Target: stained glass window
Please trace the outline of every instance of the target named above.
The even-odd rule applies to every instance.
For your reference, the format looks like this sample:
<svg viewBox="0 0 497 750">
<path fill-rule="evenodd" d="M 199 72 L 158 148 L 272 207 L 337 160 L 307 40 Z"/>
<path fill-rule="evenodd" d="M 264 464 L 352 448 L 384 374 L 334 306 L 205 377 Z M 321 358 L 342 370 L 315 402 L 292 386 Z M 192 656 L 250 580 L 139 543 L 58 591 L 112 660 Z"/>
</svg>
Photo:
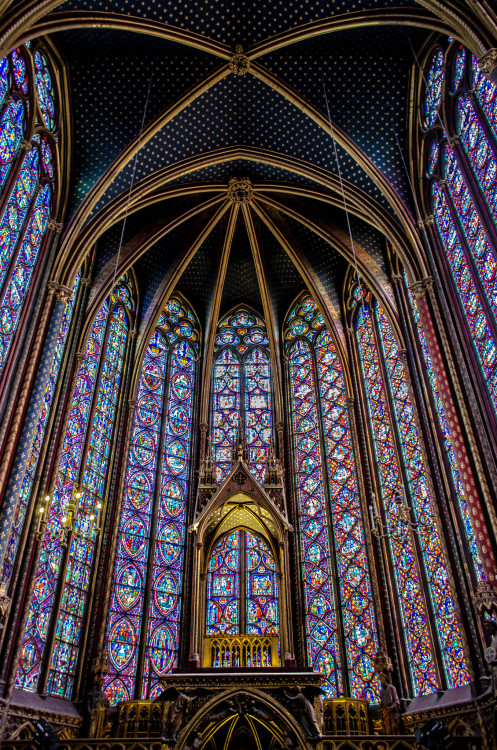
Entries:
<svg viewBox="0 0 497 750">
<path fill-rule="evenodd" d="M 136 694 L 154 697 L 163 690 L 161 678 L 177 664 L 187 503 L 189 488 L 192 421 L 196 363 L 199 351 L 198 323 L 192 312 L 182 299 L 173 295 L 162 312 L 145 354 L 138 385 L 136 410 L 133 417 L 109 615 L 107 626 L 106 646 L 111 668 L 105 684 L 106 693 L 113 704 L 131 698 Z M 141 662 L 143 683 L 136 686 L 137 669 Z M 141 636 L 143 617 L 148 623 L 145 637 Z M 145 592 L 148 584 L 152 593 L 146 601 Z"/>
<path fill-rule="evenodd" d="M 438 50 L 433 56 L 427 75 L 426 86 L 424 109 L 424 124 L 428 127 L 434 124 L 437 118 L 441 100 L 444 76 L 443 67 L 443 54 L 442 50 Z"/>
<path fill-rule="evenodd" d="M 240 531 L 236 531 L 224 537 L 218 542 L 209 560 L 207 576 L 207 610 L 206 635 L 229 634 L 238 635 L 240 631 Z"/>
<path fill-rule="evenodd" d="M 450 687 L 457 687 L 467 683 L 469 679 L 452 593 L 449 587 L 447 565 L 435 516 L 434 505 L 423 455 L 406 374 L 392 329 L 384 310 L 377 304 L 372 311 L 364 302 L 359 309 L 356 321 L 356 330 L 382 494 L 382 504 L 388 530 L 407 648 L 410 655 L 411 673 L 415 693 L 424 694 L 440 689 L 429 622 L 429 610 L 433 609 L 445 670 Z M 417 525 L 417 537 L 423 560 L 417 560 L 414 532 L 409 526 L 396 500 L 398 494 L 411 498 L 413 515 Z M 424 597 L 422 581 L 425 576 L 428 585 Z M 402 478 L 405 471 L 409 487 L 404 487 Z M 381 359 L 385 365 L 386 382 L 382 373 Z"/>
<path fill-rule="evenodd" d="M 224 536 L 215 546 L 210 557 L 207 570 L 207 600 L 206 635 L 279 635 L 278 589 L 276 566 L 273 555 L 267 543 L 252 532 L 243 529 Z M 245 615 L 242 619 L 242 611 Z"/>
<path fill-rule="evenodd" d="M 53 399 L 73 313 L 75 301 L 80 279 L 80 273 L 78 272 L 73 287 L 71 296 L 66 305 L 55 345 L 54 354 L 39 414 L 20 492 L 3 566 L 3 580 L 9 582 L 18 549 L 29 500 L 31 495 Z"/>
<path fill-rule="evenodd" d="M 29 78 L 28 58 L 33 57 L 29 48 L 25 45 L 13 50 L 9 57 L 0 61 L 0 192 L 0 262 L 0 375 L 4 369 L 34 277 L 54 204 L 54 181 L 55 143 L 39 123 L 31 140 L 21 151 L 22 138 L 26 136 L 25 112 L 41 103 L 39 87 Z M 51 129 L 55 127 L 56 118 L 54 89 L 51 83 Z M 38 50 L 34 56 L 44 60 L 45 70 L 48 71 L 48 59 Z"/>
<path fill-rule="evenodd" d="M 444 56 L 439 49 L 435 54 L 437 75 L 440 79 L 440 98 L 442 94 L 444 77 L 449 80 L 451 90 L 458 94 L 447 98 L 446 110 L 452 114 L 457 137 L 449 139 L 441 119 L 432 118 L 428 124 L 435 126 L 437 134 L 430 144 L 427 165 L 428 191 L 438 236 L 466 319 L 477 356 L 493 405 L 497 410 L 497 351 L 496 347 L 497 323 L 497 257 L 491 239 L 497 216 L 497 105 L 497 88 L 479 69 L 476 60 L 460 45 L 453 43 Z M 425 113 L 431 100 L 428 85 L 424 106 Z M 467 72 L 467 61 L 471 56 L 471 63 Z M 446 73 L 445 65 L 450 63 L 451 67 Z M 434 70 L 432 62 L 428 75 Z"/>
<path fill-rule="evenodd" d="M 82 362 L 77 373 L 66 429 L 63 437 L 59 464 L 35 581 L 34 591 L 26 626 L 16 684 L 26 690 L 36 690 L 42 664 L 43 654 L 48 642 L 51 618 L 56 614 L 55 642 L 50 659 L 51 663 L 47 691 L 70 699 L 78 656 L 82 623 L 91 576 L 97 531 L 96 521 L 103 497 L 110 452 L 110 441 L 114 427 L 129 326 L 129 312 L 119 300 L 117 295 L 112 295 L 100 309 L 91 327 Z M 64 531 L 72 503 L 74 503 L 73 525 L 66 554 L 66 535 Z M 61 600 L 57 602 L 55 598 L 59 576 L 63 576 Z"/>
<path fill-rule="evenodd" d="M 465 658 L 460 628 L 456 618 L 454 600 L 449 584 L 449 577 L 445 553 L 443 549 L 440 533 L 436 520 L 435 507 L 424 460 L 406 375 L 392 328 L 382 307 L 378 305 L 376 309 L 378 324 L 387 376 L 389 384 L 406 472 L 409 484 L 414 517 L 418 526 L 417 536 L 424 560 L 424 565 L 429 591 L 436 616 L 435 620 L 448 679 L 449 687 L 460 687 L 470 680 Z"/>
<path fill-rule="evenodd" d="M 483 568 L 473 528 L 469 509 L 467 503 L 467 497 L 457 464 L 456 457 L 450 434 L 450 430 L 444 410 L 436 377 L 421 321 L 420 315 L 415 295 L 408 289 L 409 297 L 424 358 L 433 394 L 435 405 L 439 419 L 454 485 L 465 530 L 473 561 L 476 577 L 481 581 L 485 579 Z M 406 286 L 407 281 L 404 275 Z"/>
<path fill-rule="evenodd" d="M 219 325 L 215 341 L 215 356 L 213 381 L 212 430 L 212 446 L 217 479 L 221 481 L 228 472 L 232 462 L 232 454 L 239 436 L 239 429 L 243 424 L 244 436 L 247 445 L 249 466 L 255 476 L 262 484 L 272 435 L 272 400 L 270 382 L 270 367 L 267 336 L 264 323 L 257 315 L 242 308 L 226 316 Z"/>
<path fill-rule="evenodd" d="M 344 637 L 351 696 L 373 699 L 379 686 L 373 674 L 373 658 L 378 648 L 378 639 L 362 514 L 357 482 L 344 378 L 335 346 L 314 300 L 306 294 L 290 311 L 284 336 L 288 352 L 296 482 L 306 618 L 308 662 L 326 675 L 325 689 L 330 698 L 343 694 L 344 684 L 339 644 L 340 630 Z"/>
</svg>

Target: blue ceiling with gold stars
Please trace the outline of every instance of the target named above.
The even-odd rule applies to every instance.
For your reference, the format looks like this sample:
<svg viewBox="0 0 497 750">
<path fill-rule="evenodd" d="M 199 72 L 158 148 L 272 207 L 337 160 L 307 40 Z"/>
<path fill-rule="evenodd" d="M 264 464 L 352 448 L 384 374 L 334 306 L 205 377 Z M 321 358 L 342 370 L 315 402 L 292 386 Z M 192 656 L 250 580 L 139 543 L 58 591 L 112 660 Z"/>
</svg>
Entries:
<svg viewBox="0 0 497 750">
<path fill-rule="evenodd" d="M 408 85 L 416 54 L 431 33 L 414 25 L 392 25 L 390 14 L 410 14 L 421 7 L 415 0 L 257 0 L 217 0 L 66 0 L 49 14 L 65 28 L 51 34 L 67 65 L 73 123 L 72 172 L 68 211 L 73 220 L 96 221 L 113 200 L 125 205 L 130 187 L 133 194 L 198 186 L 199 200 L 220 195 L 233 175 L 250 178 L 262 200 L 265 194 L 292 207 L 294 218 L 279 216 L 328 296 L 339 306 L 348 260 L 294 217 L 311 209 L 342 234 L 349 231 L 344 210 L 337 204 L 338 174 L 360 207 L 368 200 L 376 212 L 400 224 L 397 201 L 413 213 L 412 198 L 403 163 L 407 148 Z M 208 320 L 217 283 L 222 283 L 221 311 L 243 299 L 261 311 L 260 287 L 244 221 L 237 225 L 225 278 L 219 281 L 217 268 L 225 232 L 225 219 L 212 229 L 182 273 L 177 288 L 191 299 L 204 323 Z M 135 264 L 144 310 L 153 303 L 171 262 L 212 215 L 208 211 L 188 220 L 145 252 Z M 303 281 L 292 259 L 264 222 L 255 216 L 264 276 L 278 323 Z M 124 233 L 124 244 L 157 221 L 178 210 L 178 199 L 160 195 L 153 204 L 136 212 L 132 199 Z M 353 216 L 351 224 L 354 241 L 385 273 L 385 237 L 368 223 Z M 121 223 L 99 237 L 95 274 L 119 252 Z M 251 64 L 246 75 L 237 75 L 228 67 L 236 45 L 241 45 Z M 302 27 L 332 20 L 341 26 L 330 33 L 303 34 Z M 310 188 L 334 199 L 335 205 L 292 194 Z M 292 30 L 293 41 L 269 48 L 269 40 Z M 105 20 L 105 28 L 87 28 L 94 15 Z M 368 25 L 368 13 L 382 13 L 381 23 Z M 337 142 L 330 137 L 325 92 Z M 129 147 L 138 155 L 123 157 Z"/>
</svg>

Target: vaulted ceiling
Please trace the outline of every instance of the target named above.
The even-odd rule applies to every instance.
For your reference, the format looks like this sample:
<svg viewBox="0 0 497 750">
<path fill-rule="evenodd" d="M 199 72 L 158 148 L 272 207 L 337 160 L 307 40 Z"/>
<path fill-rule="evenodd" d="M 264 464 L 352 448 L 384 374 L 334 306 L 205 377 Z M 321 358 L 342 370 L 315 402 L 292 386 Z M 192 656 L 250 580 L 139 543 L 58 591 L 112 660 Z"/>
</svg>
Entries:
<svg viewBox="0 0 497 750">
<path fill-rule="evenodd" d="M 302 285 L 309 285 L 327 309 L 327 319 L 337 322 L 344 278 L 353 255 L 344 203 L 344 192 L 359 271 L 383 294 L 389 295 L 385 261 L 387 240 L 408 260 L 415 257 L 419 238 L 411 193 L 403 162 L 407 155 L 409 74 L 432 35 L 451 32 L 445 19 L 415 0 L 167 0 L 44 0 L 35 6 L 37 16 L 28 36 L 49 35 L 65 62 L 69 80 L 72 127 L 72 155 L 65 226 L 58 264 L 59 277 L 69 277 L 96 244 L 95 279 L 90 298 L 95 307 L 107 293 L 119 254 L 119 271 L 133 268 L 139 281 L 144 330 L 174 286 L 188 296 L 206 329 L 215 325 L 217 316 L 242 299 L 266 315 L 269 308 L 277 330 L 292 299 Z M 253 186 L 250 204 L 232 203 L 226 189 L 233 176 L 248 178 Z"/>
</svg>

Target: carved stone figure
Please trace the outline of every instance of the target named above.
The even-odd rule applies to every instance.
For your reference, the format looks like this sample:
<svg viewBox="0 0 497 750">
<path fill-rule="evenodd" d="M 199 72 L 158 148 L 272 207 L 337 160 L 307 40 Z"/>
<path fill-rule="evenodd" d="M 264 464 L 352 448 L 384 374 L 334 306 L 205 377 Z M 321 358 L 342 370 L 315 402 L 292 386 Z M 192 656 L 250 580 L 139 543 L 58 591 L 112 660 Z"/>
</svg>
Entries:
<svg viewBox="0 0 497 750">
<path fill-rule="evenodd" d="M 297 695 L 291 697 L 285 689 L 285 693 L 288 699 L 294 702 L 294 706 L 298 719 L 307 735 L 311 738 L 316 739 L 320 739 L 321 735 L 313 705 L 304 694 L 299 686 L 296 686 Z"/>
<path fill-rule="evenodd" d="M 184 692 L 180 692 L 177 696 L 175 700 L 170 706 L 167 719 L 165 731 L 163 737 L 163 741 L 175 741 L 184 721 L 188 704 L 193 701 L 198 697 L 197 693 L 191 688 L 187 687 Z"/>
<path fill-rule="evenodd" d="M 485 656 L 490 672 L 490 680 L 491 678 L 490 688 L 494 694 L 497 694 L 497 623 L 493 620 L 484 620 L 483 625 L 488 645 L 485 651 Z"/>
<path fill-rule="evenodd" d="M 393 685 L 389 684 L 385 675 L 381 673 L 380 678 L 382 687 L 380 693 L 380 706 L 384 732 L 387 735 L 394 735 L 399 734 L 401 717 L 400 704 L 396 689 Z"/>
</svg>

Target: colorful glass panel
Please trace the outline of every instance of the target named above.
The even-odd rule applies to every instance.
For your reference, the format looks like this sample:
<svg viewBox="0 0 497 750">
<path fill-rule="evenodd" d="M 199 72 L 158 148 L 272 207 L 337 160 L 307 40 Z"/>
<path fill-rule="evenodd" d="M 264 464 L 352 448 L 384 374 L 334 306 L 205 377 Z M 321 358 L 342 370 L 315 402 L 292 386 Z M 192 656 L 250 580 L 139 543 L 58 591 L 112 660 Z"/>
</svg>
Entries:
<svg viewBox="0 0 497 750">
<path fill-rule="evenodd" d="M 142 695 L 154 699 L 164 688 L 161 678 L 177 666 L 180 632 L 181 598 L 189 480 L 195 372 L 195 353 L 190 344 L 183 340 L 174 346 L 171 356 L 170 381 L 164 431 L 164 450 L 159 502 L 156 525 L 156 541 L 152 569 L 152 596 L 150 601 L 147 637 L 148 651 L 145 664 Z"/>
<path fill-rule="evenodd" d="M 33 148 L 25 157 L 19 174 L 0 222 L 0 287 L 4 282 L 8 270 L 27 216 L 33 198 L 38 177 L 39 165 L 39 153 L 37 148 Z"/>
<path fill-rule="evenodd" d="M 97 532 L 95 520 L 98 513 L 97 506 L 103 498 L 109 461 L 112 435 L 116 416 L 129 324 L 127 315 L 122 307 L 116 307 L 110 317 L 109 330 L 98 387 L 81 486 L 81 494 L 76 515 L 65 580 L 63 587 L 47 689 L 48 693 L 67 698 L 71 696 L 79 649 L 79 644 L 87 596 L 90 585 Z"/>
<path fill-rule="evenodd" d="M 72 295 L 66 305 L 62 318 L 54 350 L 53 360 L 50 369 L 41 407 L 38 415 L 37 422 L 22 483 L 3 566 L 3 580 L 8 582 L 12 573 L 30 498 L 50 412 L 66 342 L 69 331 L 81 274 L 78 272 L 72 290 Z"/>
<path fill-rule="evenodd" d="M 104 685 L 107 696 L 112 704 L 133 698 L 147 567 L 161 428 L 168 349 L 167 343 L 162 333 L 155 330 L 150 341 L 142 365 L 137 395 L 137 403 L 132 426 L 122 510 L 107 632 L 106 646 L 110 664 L 110 671 Z"/>
<path fill-rule="evenodd" d="M 262 635 L 279 635 L 278 591 L 278 585 L 276 567 L 273 555 L 265 542 L 257 536 L 249 532 L 245 532 L 246 536 L 246 607 L 247 617 L 246 630 L 247 634 Z"/>
<path fill-rule="evenodd" d="M 207 602 L 206 635 L 230 634 L 237 635 L 240 631 L 240 531 L 237 530 L 221 539 L 216 545 L 209 560 L 207 576 Z"/>
<path fill-rule="evenodd" d="M 457 103 L 457 127 L 461 140 L 481 189 L 493 214 L 497 216 L 497 160 L 494 146 L 489 141 L 476 112 L 472 99 L 460 96 Z M 463 205 L 467 203 L 470 195 L 465 193 L 463 197 Z"/>
<path fill-rule="evenodd" d="M 213 433 L 212 447 L 217 479 L 219 483 L 229 471 L 232 461 L 232 454 L 238 434 L 240 403 L 240 363 L 236 355 L 229 349 L 222 349 L 215 362 L 214 369 L 213 394 L 213 415 L 212 419 Z"/>
<path fill-rule="evenodd" d="M 455 283 L 456 287 L 469 327 L 478 357 L 493 404 L 497 411 L 497 347 L 489 328 L 483 306 L 475 284 L 447 202 L 447 198 L 443 189 L 438 183 L 434 181 L 431 188 L 433 211 L 437 228 Z"/>
<path fill-rule="evenodd" d="M 444 149 L 445 173 L 449 192 L 460 219 L 462 228 L 472 255 L 482 283 L 495 316 L 497 317 L 497 257 L 490 243 L 463 177 L 452 148 L 447 144 Z"/>
<path fill-rule="evenodd" d="M 473 87 L 480 105 L 484 112 L 496 138 L 497 138 L 497 88 L 493 82 L 480 69 L 476 58 L 473 54 L 471 67 L 473 82 Z"/>
<path fill-rule="evenodd" d="M 49 185 L 45 185 L 37 195 L 15 263 L 10 279 L 0 298 L 0 375 L 5 365 L 19 321 L 25 300 L 28 294 L 43 240 L 50 216 L 51 200 L 51 190 Z"/>
<path fill-rule="evenodd" d="M 433 657 L 433 651 L 425 601 L 422 594 L 422 587 L 415 553 L 413 537 L 402 517 L 394 500 L 394 493 L 403 491 L 398 459 L 381 371 L 379 353 L 376 346 L 371 310 L 363 304 L 359 309 L 356 321 L 356 331 L 375 450 L 382 492 L 384 510 L 389 531 L 389 542 L 394 564 L 393 566 L 399 594 L 399 602 L 403 619 L 406 644 L 409 655 L 414 689 L 416 694 L 425 694 L 435 692 L 440 688 Z"/>
<path fill-rule="evenodd" d="M 272 432 L 271 425 L 271 393 L 269 356 L 259 348 L 255 348 L 247 355 L 244 364 L 245 418 L 249 464 L 256 478 L 262 483 L 264 478 Z"/>
<path fill-rule="evenodd" d="M 453 595 L 450 588 L 446 557 L 436 519 L 433 500 L 429 484 L 406 375 L 392 328 L 382 307 L 378 305 L 376 311 L 384 358 L 408 481 L 414 514 L 418 527 L 417 533 L 424 560 L 424 565 L 430 594 L 436 616 L 435 621 L 450 688 L 460 687 L 470 681 L 463 648 L 462 638 L 456 616 Z"/>
<path fill-rule="evenodd" d="M 218 482 L 222 480 L 229 470 L 232 460 L 232 455 L 238 435 L 238 424 L 243 424 L 248 452 L 248 461 L 252 472 L 259 482 L 263 483 L 272 431 L 272 411 L 269 356 L 267 351 L 268 343 L 264 322 L 254 313 L 240 308 L 236 313 L 227 315 L 218 326 L 214 349 L 217 355 L 214 371 L 213 396 L 213 454 Z"/>
<path fill-rule="evenodd" d="M 323 469 L 321 458 L 316 391 L 315 369 L 309 343 L 298 339 L 289 349 L 289 365 L 295 470 L 304 593 L 308 658 L 309 664 L 325 676 L 323 687 L 328 697 L 337 697 L 343 694 L 343 682 L 339 648 L 335 594 L 333 588 L 331 553 L 325 495 Z"/>
<path fill-rule="evenodd" d="M 23 641 L 20 662 L 16 678 L 16 685 L 24 689 L 35 691 L 41 667 L 41 662 L 61 564 L 63 549 L 61 545 L 62 521 L 68 504 L 71 500 L 74 486 L 77 479 L 98 370 L 107 317 L 107 302 L 99 311 L 92 326 L 85 351 L 85 356 L 77 374 L 76 383 L 69 412 L 67 428 L 63 439 L 60 462 L 53 497 L 48 514 L 48 521 L 35 578 L 34 590 Z"/>
<path fill-rule="evenodd" d="M 374 657 L 378 649 L 378 641 L 376 623 L 360 501 L 357 482 L 344 379 L 339 359 L 328 331 L 324 330 L 319 334 L 315 345 L 318 378 L 330 494 L 330 505 L 332 518 L 340 595 L 351 696 L 375 701 L 379 688 L 378 678 L 374 676 Z"/>
<path fill-rule="evenodd" d="M 438 50 L 433 56 L 431 65 L 428 72 L 426 82 L 426 88 L 424 106 L 424 123 L 427 128 L 434 124 L 437 118 L 441 100 L 444 79 L 443 64 L 443 54 L 442 50 Z"/>
<path fill-rule="evenodd" d="M 9 89 L 9 67 L 8 58 L 2 58 L 0 61 L 0 107 L 2 106 L 7 93 Z"/>
<path fill-rule="evenodd" d="M 196 319 L 185 303 L 175 296 L 169 300 L 160 316 L 143 361 L 137 396 L 137 408 L 133 418 L 122 511 L 106 641 L 111 668 L 104 685 L 106 693 L 112 704 L 134 697 L 138 661 L 143 658 L 143 680 L 138 689 L 144 697 L 155 698 L 163 689 L 162 679 L 177 663 L 188 492 L 196 358 L 200 339 Z M 140 643 L 144 617 L 148 624 L 141 651 Z M 145 601 L 145 590 L 149 584 L 151 596 Z"/>
<path fill-rule="evenodd" d="M 459 87 L 463 77 L 465 68 L 466 56 L 466 51 L 464 47 L 460 46 L 454 60 L 453 69 L 452 89 L 455 93 Z"/>
<path fill-rule="evenodd" d="M 26 63 L 22 54 L 18 48 L 11 51 L 11 60 L 15 85 L 26 97 L 28 94 L 28 79 Z"/>
<path fill-rule="evenodd" d="M 470 513 L 467 503 L 467 498 L 458 467 L 450 433 L 450 429 L 445 414 L 431 357 L 424 332 L 416 299 L 412 291 L 408 289 L 411 306 L 413 313 L 426 367 L 432 390 L 434 401 L 440 424 L 458 503 L 463 521 L 477 579 L 483 581 L 485 577 L 472 525 Z"/>
<path fill-rule="evenodd" d="M 36 51 L 34 55 L 35 79 L 35 83 L 38 100 L 44 121 L 47 128 L 53 129 L 55 124 L 55 95 L 49 70 L 47 60 L 41 51 Z"/>
<path fill-rule="evenodd" d="M 14 160 L 18 153 L 23 133 L 24 122 L 24 106 L 22 102 L 14 98 L 7 105 L 1 117 L 0 124 L 0 189 L 3 188 L 11 169 Z M 0 243 L 3 244 L 2 237 L 2 231 L 0 228 Z"/>
</svg>

